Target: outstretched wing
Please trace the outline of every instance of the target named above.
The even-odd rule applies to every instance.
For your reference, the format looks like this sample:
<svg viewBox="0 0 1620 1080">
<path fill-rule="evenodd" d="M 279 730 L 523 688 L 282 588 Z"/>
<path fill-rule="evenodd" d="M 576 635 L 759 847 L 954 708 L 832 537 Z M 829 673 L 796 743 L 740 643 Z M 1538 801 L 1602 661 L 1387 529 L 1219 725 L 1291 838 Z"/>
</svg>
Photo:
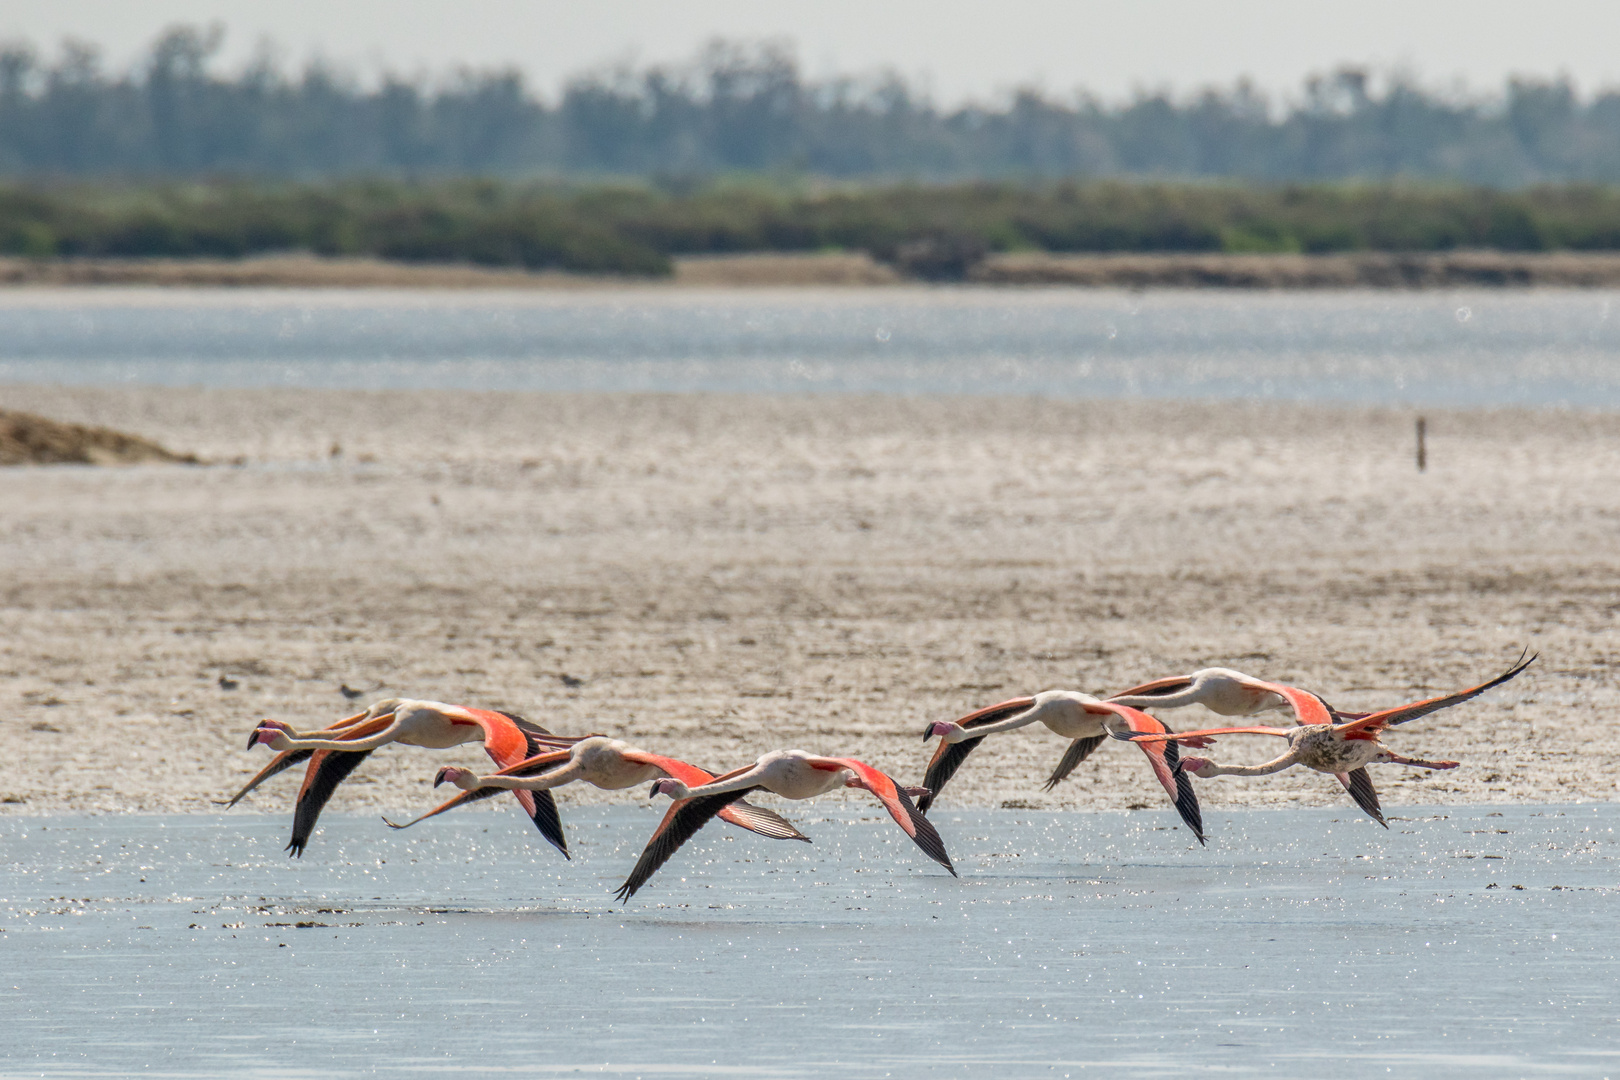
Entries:
<svg viewBox="0 0 1620 1080">
<path fill-rule="evenodd" d="M 1204 812 L 1199 807 L 1199 798 L 1192 788 L 1192 779 L 1181 765 L 1181 748 L 1173 740 L 1205 737 L 1202 732 L 1191 735 L 1175 735 L 1159 718 L 1115 701 L 1099 701 L 1084 707 L 1086 712 L 1110 712 L 1130 728 L 1129 733 L 1122 733 L 1113 725 L 1108 725 L 1108 733 L 1114 737 L 1136 742 L 1147 756 L 1147 762 L 1186 825 L 1199 840 L 1199 844 L 1204 844 Z"/>
<path fill-rule="evenodd" d="M 1121 731 L 1112 727 L 1108 732 L 1111 737 L 1141 745 L 1149 745 L 1168 742 L 1189 742 L 1218 735 L 1247 733 L 1271 735 L 1286 738 L 1291 734 L 1288 730 L 1262 726 L 1245 726 L 1207 729 L 1178 733 L 1171 732 L 1167 728 L 1160 732 Z"/>
<path fill-rule="evenodd" d="M 512 793 L 545 839 L 550 843 L 567 859 L 571 859 L 555 799 L 551 790 L 534 791 L 514 790 Z"/>
<path fill-rule="evenodd" d="M 1170 769 L 1175 789 L 1170 795 L 1179 816 L 1202 846 L 1207 844 L 1202 822 L 1201 811 L 1191 777 L 1181 765 L 1179 745 L 1173 742 L 1164 744 L 1164 762 Z"/>
<path fill-rule="evenodd" d="M 1145 698 L 1170 697 L 1190 689 L 1193 685 L 1193 680 L 1185 675 L 1163 678 L 1109 695 L 1110 700 L 1120 698 Z"/>
<path fill-rule="evenodd" d="M 1337 726 L 1336 730 L 1343 733 L 1346 738 L 1368 737 L 1359 733 L 1372 733 L 1384 728 L 1405 723 L 1469 700 L 1517 676 L 1538 658 L 1532 654 L 1526 659 L 1522 653 L 1520 660 L 1507 670 L 1493 679 L 1463 691 L 1365 715 Z"/>
<path fill-rule="evenodd" d="M 1174 735 L 1162 721 L 1137 709 L 1112 703 L 1103 703 L 1096 706 L 1088 706 L 1087 711 L 1094 709 L 1112 713 L 1122 719 L 1133 734 L 1143 736 L 1138 742 L 1157 778 L 1171 799 L 1181 819 L 1202 845 L 1207 843 L 1202 824 L 1201 811 L 1191 779 L 1181 766 L 1179 746 L 1173 739 L 1188 737 Z M 1156 741 L 1145 741 L 1155 734 L 1169 737 Z"/>
<path fill-rule="evenodd" d="M 907 795 L 888 775 L 855 758 L 829 758 L 858 775 L 866 788 L 880 800 L 896 822 L 930 858 L 946 868 L 953 876 L 957 876 L 944 845 L 937 832 Z"/>
<path fill-rule="evenodd" d="M 671 805 L 626 880 L 614 895 L 618 901 L 627 902 L 678 849 L 725 807 L 738 801 L 749 792 L 760 788 L 755 787 L 678 801 Z"/>
<path fill-rule="evenodd" d="M 930 792 L 920 798 L 917 806 L 925 815 L 942 790 L 983 737 L 950 743 L 942 739 L 929 763 L 922 786 Z M 967 729 L 991 724 L 1024 711 L 1033 706 L 1034 697 L 1022 697 L 988 707 L 961 718 L 957 723 Z"/>
<path fill-rule="evenodd" d="M 742 800 L 721 808 L 718 816 L 730 823 L 768 838 L 800 840 L 806 842 L 811 840 L 784 818 L 774 812 Z M 678 780 L 689 788 L 696 788 L 715 780 L 712 773 L 682 760 L 633 749 L 624 755 L 627 759 L 656 767 L 672 778 Z"/>
<path fill-rule="evenodd" d="M 1388 825 L 1382 814 L 1378 797 L 1366 767 L 1361 767 L 1348 773 L 1340 773 L 1334 774 L 1360 808 L 1376 821 L 1387 829 Z"/>
<path fill-rule="evenodd" d="M 314 750 L 292 750 L 279 753 L 235 794 L 228 800 L 215 800 L 215 805 L 222 805 L 228 808 L 233 807 L 243 798 L 266 780 L 293 766 L 306 760 L 313 755 Z"/>
<path fill-rule="evenodd" d="M 811 842 L 811 838 L 801 832 L 790 822 L 771 810 L 757 806 L 744 800 L 738 801 L 722 808 L 718 816 L 723 820 L 770 839 L 793 840 Z"/>
<path fill-rule="evenodd" d="M 461 792 L 429 811 L 403 824 L 397 824 L 384 818 L 385 823 L 395 829 L 408 828 L 422 821 L 461 806 L 493 797 L 508 789 L 490 786 Z M 553 751 L 532 757 L 498 770 L 494 775 L 527 777 L 543 773 L 569 758 L 568 751 Z"/>
<path fill-rule="evenodd" d="M 313 752 L 296 802 L 292 835 L 286 850 L 294 857 L 301 857 L 321 812 L 339 784 L 359 766 L 372 751 L 352 751 L 318 750 Z"/>
<path fill-rule="evenodd" d="M 1095 736 L 1073 739 L 1042 789 L 1048 792 L 1069 776 L 1072 771 L 1088 757 L 1108 737 L 1104 734 Z"/>
<path fill-rule="evenodd" d="M 542 755 L 544 751 L 557 749 L 555 744 L 567 744 L 578 740 L 553 738 L 545 729 L 512 714 L 468 708 L 467 712 L 484 728 L 486 753 L 503 770 Z M 566 858 L 570 858 L 555 799 L 550 791 L 535 792 L 516 790 L 512 793 L 544 838 Z"/>
</svg>

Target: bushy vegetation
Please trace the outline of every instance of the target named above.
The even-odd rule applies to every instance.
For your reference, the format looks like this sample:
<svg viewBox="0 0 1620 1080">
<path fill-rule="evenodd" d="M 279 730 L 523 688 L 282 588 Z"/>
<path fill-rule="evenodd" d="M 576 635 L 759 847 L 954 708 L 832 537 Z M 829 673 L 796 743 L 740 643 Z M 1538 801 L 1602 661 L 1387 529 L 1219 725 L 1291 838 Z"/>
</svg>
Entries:
<svg viewBox="0 0 1620 1080">
<path fill-rule="evenodd" d="M 1147 92 L 1126 103 L 1105 103 L 1079 92 L 1062 98 L 1027 89 L 996 105 L 939 106 L 898 77 L 807 81 L 783 50 L 716 44 L 686 66 L 581 74 L 553 101 L 542 100 L 513 71 L 463 72 L 447 80 L 389 78 L 369 87 L 323 65 L 292 74 L 268 61 L 228 75 L 214 68 L 219 34 L 183 27 L 168 32 L 130 72 L 107 73 L 91 48 L 72 44 L 51 60 L 26 44 L 0 48 L 0 174 L 13 176 L 326 178 L 348 176 L 619 176 L 704 177 L 737 172 L 924 181 L 1077 177 L 1226 178 L 1268 183 L 1415 178 L 1508 188 L 1553 182 L 1620 183 L 1620 91 L 1581 98 L 1567 81 L 1514 80 L 1489 98 L 1449 95 L 1350 69 L 1310 80 L 1296 100 L 1280 107 L 1243 83 L 1183 97 Z"/>
<path fill-rule="evenodd" d="M 19 185 L 0 189 L 0 253 L 25 256 L 234 257 L 280 251 L 648 275 L 667 273 L 673 255 L 762 251 L 865 250 L 920 277 L 957 277 L 988 252 L 1231 251 L 1246 252 L 1433 251 L 1475 247 L 1526 251 L 1620 249 L 1620 191 L 1595 187 L 1547 187 L 1522 191 L 1394 186 L 1301 186 L 1264 189 L 1233 186 L 1102 183 L 916 185 L 801 191 L 763 184 L 719 184 L 681 193 L 645 186 L 518 184 L 464 180 L 429 183 L 374 181 L 313 185 L 187 184 L 157 186 Z"/>
</svg>

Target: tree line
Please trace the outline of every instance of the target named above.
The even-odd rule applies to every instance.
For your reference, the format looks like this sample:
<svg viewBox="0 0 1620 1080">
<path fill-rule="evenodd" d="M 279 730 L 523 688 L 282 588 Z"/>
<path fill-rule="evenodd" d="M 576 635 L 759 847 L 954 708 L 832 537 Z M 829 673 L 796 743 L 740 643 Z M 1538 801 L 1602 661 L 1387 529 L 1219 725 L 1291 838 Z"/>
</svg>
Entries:
<svg viewBox="0 0 1620 1080">
<path fill-rule="evenodd" d="M 1137 251 L 1238 252 L 1440 251 L 1473 247 L 1525 251 L 1620 249 L 1620 188 L 1569 185 L 1509 191 L 1458 187 L 1352 184 L 1263 187 L 1231 184 L 1094 181 L 909 184 L 804 190 L 758 181 L 721 181 L 679 193 L 648 185 L 450 179 L 432 182 L 370 179 L 305 183 L 19 184 L 0 186 L 0 254 L 35 257 L 235 257 L 278 251 L 625 274 L 666 275 L 675 255 L 761 251 L 864 250 L 917 278 L 959 278 L 988 253 L 1028 250 L 1067 252 Z"/>
<path fill-rule="evenodd" d="M 1310 79 L 1297 99 L 1280 107 L 1244 82 L 1183 97 L 1151 92 L 1112 105 L 1081 93 L 1065 99 L 1027 89 L 996 105 L 938 106 L 900 77 L 809 81 L 784 48 L 716 43 L 685 65 L 591 72 L 570 80 L 555 101 L 545 101 L 514 71 L 463 71 L 441 81 L 390 77 L 367 86 L 322 63 L 291 73 L 266 58 L 234 74 L 217 71 L 220 31 L 178 26 L 164 34 L 130 71 L 108 73 L 92 47 L 70 43 L 51 59 L 25 43 L 0 47 L 0 175 L 13 177 L 238 178 L 639 176 L 673 187 L 716 175 L 742 173 L 939 182 L 979 179 L 1217 178 L 1276 184 L 1332 180 L 1442 180 L 1506 189 L 1558 182 L 1620 183 L 1620 90 L 1582 98 L 1566 80 L 1515 79 L 1490 98 L 1471 99 L 1434 92 L 1400 78 L 1380 82 L 1353 68 Z"/>
</svg>

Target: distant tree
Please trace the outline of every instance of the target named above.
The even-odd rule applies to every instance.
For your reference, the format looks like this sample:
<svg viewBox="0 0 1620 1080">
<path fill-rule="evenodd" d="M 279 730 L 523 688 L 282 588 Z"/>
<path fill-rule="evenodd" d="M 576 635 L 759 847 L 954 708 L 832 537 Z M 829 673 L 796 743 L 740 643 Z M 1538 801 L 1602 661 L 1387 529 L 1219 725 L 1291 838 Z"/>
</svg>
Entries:
<svg viewBox="0 0 1620 1080">
<path fill-rule="evenodd" d="M 217 70 L 223 29 L 179 26 L 166 30 L 128 73 L 108 74 L 92 46 L 69 41 L 48 61 L 26 42 L 0 46 L 0 175 L 15 177 L 259 177 L 640 176 L 670 187 L 735 173 L 916 180 L 1100 178 L 1215 178 L 1277 183 L 1335 180 L 1445 180 L 1508 189 L 1555 182 L 1620 183 L 1620 91 L 1583 99 L 1568 80 L 1511 79 L 1497 96 L 1470 99 L 1434 92 L 1399 74 L 1384 80 L 1353 66 L 1307 79 L 1300 100 L 1282 109 L 1244 81 L 1183 96 L 1147 90 L 1118 105 L 1023 87 L 999 103 L 943 108 L 897 75 L 808 81 L 786 45 L 713 42 L 687 64 L 589 71 L 569 81 L 556 103 L 541 101 L 514 70 L 460 71 L 442 80 L 390 75 L 369 87 L 318 61 L 293 75 L 264 55 L 233 75 Z M 1256 234 L 1243 243 L 1305 243 L 1298 235 L 1266 240 Z"/>
</svg>

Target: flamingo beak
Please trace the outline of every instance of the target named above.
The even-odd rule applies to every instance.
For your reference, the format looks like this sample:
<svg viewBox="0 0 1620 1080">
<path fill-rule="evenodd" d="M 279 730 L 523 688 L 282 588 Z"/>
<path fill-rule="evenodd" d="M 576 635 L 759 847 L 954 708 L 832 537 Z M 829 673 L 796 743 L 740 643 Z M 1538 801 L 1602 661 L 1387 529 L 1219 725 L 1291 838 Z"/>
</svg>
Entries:
<svg viewBox="0 0 1620 1080">
<path fill-rule="evenodd" d="M 433 785 L 434 788 L 439 787 L 449 779 L 447 775 L 450 771 L 448 767 L 442 767 L 436 774 Z"/>
</svg>

